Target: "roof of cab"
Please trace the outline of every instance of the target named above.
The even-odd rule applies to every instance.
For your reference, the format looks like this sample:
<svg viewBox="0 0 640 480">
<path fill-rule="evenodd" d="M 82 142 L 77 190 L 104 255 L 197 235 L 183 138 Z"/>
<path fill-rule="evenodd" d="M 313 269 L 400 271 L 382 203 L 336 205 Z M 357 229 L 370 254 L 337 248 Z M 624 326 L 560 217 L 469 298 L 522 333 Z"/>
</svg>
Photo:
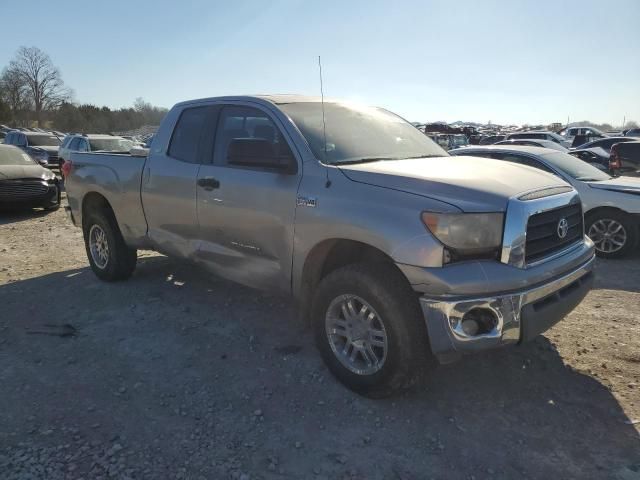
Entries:
<svg viewBox="0 0 640 480">
<path fill-rule="evenodd" d="M 174 107 L 213 101 L 256 101 L 259 103 L 266 102 L 277 105 L 283 104 L 296 103 L 321 102 L 322 98 L 319 96 L 310 96 L 294 94 L 259 94 L 257 95 L 248 95 L 228 96 L 212 97 L 188 100 L 177 103 Z M 342 102 L 339 99 L 324 97 L 324 103 L 331 103 Z"/>
</svg>

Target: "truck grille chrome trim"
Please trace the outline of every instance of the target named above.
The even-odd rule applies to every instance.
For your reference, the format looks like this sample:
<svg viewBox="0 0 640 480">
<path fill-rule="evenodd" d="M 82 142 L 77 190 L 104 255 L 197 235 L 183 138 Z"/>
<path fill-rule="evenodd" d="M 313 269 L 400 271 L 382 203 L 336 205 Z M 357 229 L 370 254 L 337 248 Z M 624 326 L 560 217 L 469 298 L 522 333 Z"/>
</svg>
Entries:
<svg viewBox="0 0 640 480">
<path fill-rule="evenodd" d="M 567 192 L 531 200 L 520 200 L 526 194 L 511 198 L 508 202 L 503 237 L 502 250 L 500 258 L 501 262 L 520 268 L 526 268 L 554 258 L 583 241 L 584 231 L 580 198 L 574 189 Z M 546 236 L 557 232 L 558 225 L 546 225 L 552 220 L 558 223 L 564 217 L 569 223 L 570 228 L 564 238 Z M 564 212 L 566 216 L 559 215 Z"/>
</svg>

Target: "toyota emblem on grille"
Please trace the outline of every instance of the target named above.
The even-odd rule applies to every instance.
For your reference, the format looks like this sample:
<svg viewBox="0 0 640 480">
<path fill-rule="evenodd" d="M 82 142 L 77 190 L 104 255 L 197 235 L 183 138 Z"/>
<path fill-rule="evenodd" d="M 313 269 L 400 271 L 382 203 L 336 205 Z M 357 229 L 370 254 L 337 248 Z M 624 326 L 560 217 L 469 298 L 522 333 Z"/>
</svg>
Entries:
<svg viewBox="0 0 640 480">
<path fill-rule="evenodd" d="M 565 218 L 561 218 L 558 223 L 557 228 L 557 234 L 560 239 L 562 239 L 566 237 L 569 229 L 569 225 L 567 219 Z"/>
</svg>

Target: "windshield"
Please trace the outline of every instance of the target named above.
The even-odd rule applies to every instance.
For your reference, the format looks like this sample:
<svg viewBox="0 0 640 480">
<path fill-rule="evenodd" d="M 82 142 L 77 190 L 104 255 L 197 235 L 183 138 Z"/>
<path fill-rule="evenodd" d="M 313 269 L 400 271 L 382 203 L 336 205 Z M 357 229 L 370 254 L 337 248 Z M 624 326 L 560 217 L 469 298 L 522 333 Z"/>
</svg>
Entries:
<svg viewBox="0 0 640 480">
<path fill-rule="evenodd" d="M 555 153 L 545 154 L 544 157 L 547 161 L 574 179 L 582 181 L 603 181 L 613 178 L 609 175 L 586 162 L 566 153 L 559 152 Z"/>
<path fill-rule="evenodd" d="M 121 138 L 101 138 L 99 139 L 89 139 L 89 143 L 92 151 L 101 151 L 99 150 L 118 152 L 128 152 L 133 147 L 134 143 L 130 140 L 125 139 Z"/>
<path fill-rule="evenodd" d="M 33 161 L 30 156 L 26 154 L 21 150 L 13 147 L 0 147 L 0 165 L 33 165 L 37 162 Z"/>
<path fill-rule="evenodd" d="M 53 135 L 27 135 L 28 142 L 29 146 L 59 146 L 61 142 L 57 136 Z"/>
<path fill-rule="evenodd" d="M 324 104 L 326 132 L 326 156 L 324 144 L 322 103 L 318 102 L 304 102 L 278 105 L 293 121 L 307 141 L 315 157 L 325 163 L 336 164 L 364 161 L 387 160 L 421 157 L 449 156 L 444 150 L 412 125 L 401 118 L 383 109 L 336 103 L 328 103 Z"/>
</svg>

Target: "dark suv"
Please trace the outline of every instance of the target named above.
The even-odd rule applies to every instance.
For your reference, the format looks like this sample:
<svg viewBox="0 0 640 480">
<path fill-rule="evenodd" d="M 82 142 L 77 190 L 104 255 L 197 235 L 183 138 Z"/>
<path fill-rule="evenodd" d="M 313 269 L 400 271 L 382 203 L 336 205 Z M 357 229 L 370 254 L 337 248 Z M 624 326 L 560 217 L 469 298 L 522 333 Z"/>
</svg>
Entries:
<svg viewBox="0 0 640 480">
<path fill-rule="evenodd" d="M 60 138 L 54 134 L 46 133 L 15 130 L 8 132 L 3 143 L 15 146 L 21 149 L 42 166 L 50 168 L 59 168 L 58 149 L 61 142 Z"/>
<path fill-rule="evenodd" d="M 609 168 L 613 174 L 617 175 L 634 176 L 640 176 L 640 141 L 631 141 L 633 142 L 618 143 L 612 146 L 609 161 Z"/>
</svg>

